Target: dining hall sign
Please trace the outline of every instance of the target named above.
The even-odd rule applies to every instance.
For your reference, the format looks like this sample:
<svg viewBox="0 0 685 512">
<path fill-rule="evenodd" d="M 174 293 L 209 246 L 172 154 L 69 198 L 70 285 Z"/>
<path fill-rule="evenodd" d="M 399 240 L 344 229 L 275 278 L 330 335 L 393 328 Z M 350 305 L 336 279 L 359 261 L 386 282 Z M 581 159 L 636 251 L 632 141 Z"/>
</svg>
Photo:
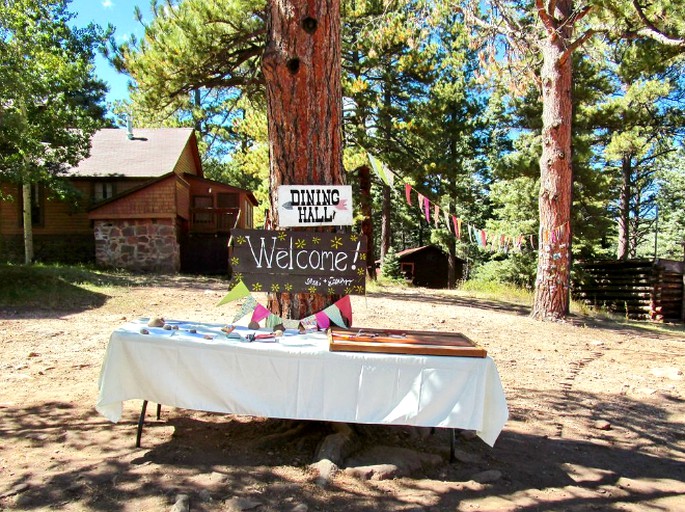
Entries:
<svg viewBox="0 0 685 512">
<path fill-rule="evenodd" d="M 280 185 L 278 189 L 278 227 L 285 227 L 346 226 L 353 224 L 352 186 L 346 185 Z"/>
<path fill-rule="evenodd" d="M 366 238 L 362 235 L 354 233 L 339 233 L 300 231 L 247 230 L 233 229 L 230 261 L 234 279 L 242 280 L 251 292 L 301 292 L 344 295 L 365 293 L 366 256 Z"/>
</svg>

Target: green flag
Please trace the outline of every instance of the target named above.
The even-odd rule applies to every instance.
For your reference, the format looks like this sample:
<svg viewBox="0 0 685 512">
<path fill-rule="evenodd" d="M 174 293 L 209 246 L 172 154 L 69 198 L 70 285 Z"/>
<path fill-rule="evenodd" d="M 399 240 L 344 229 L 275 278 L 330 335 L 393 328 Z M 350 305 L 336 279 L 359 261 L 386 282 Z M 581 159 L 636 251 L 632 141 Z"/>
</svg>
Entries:
<svg viewBox="0 0 685 512">
<path fill-rule="evenodd" d="M 336 326 L 343 327 L 343 328 L 347 327 L 342 317 L 340 310 L 337 306 L 332 305 L 322 310 Z"/>
<path fill-rule="evenodd" d="M 250 295 L 245 302 L 241 307 L 240 311 L 233 317 L 232 323 L 236 322 L 247 315 L 253 312 L 257 305 L 256 299 Z"/>
<path fill-rule="evenodd" d="M 394 179 L 392 173 L 390 173 L 386 165 L 369 153 L 367 153 L 370 162 L 374 171 L 383 182 L 388 186 L 393 187 Z"/>
<path fill-rule="evenodd" d="M 244 297 L 248 296 L 250 293 L 248 289 L 242 280 L 237 283 L 217 305 L 218 306 L 237 300 Z"/>
</svg>

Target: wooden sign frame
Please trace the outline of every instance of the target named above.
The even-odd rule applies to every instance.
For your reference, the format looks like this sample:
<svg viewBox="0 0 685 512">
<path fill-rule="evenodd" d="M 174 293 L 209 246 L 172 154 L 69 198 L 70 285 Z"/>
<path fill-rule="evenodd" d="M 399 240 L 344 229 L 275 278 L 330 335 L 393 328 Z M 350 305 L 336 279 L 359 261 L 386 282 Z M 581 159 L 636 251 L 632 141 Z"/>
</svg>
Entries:
<svg viewBox="0 0 685 512">
<path fill-rule="evenodd" d="M 249 230 L 233 229 L 231 237 L 231 251 L 230 260 L 234 279 L 242 280 L 251 292 L 299 292 L 348 295 L 365 293 L 366 263 L 366 238 L 359 234 L 280 230 Z"/>
<path fill-rule="evenodd" d="M 473 357 L 483 358 L 487 356 L 487 352 L 461 333 L 447 333 L 431 331 L 389 330 L 366 328 L 359 328 L 349 329 L 337 327 L 331 327 L 328 331 L 330 351 L 373 352 L 381 353 Z"/>
</svg>

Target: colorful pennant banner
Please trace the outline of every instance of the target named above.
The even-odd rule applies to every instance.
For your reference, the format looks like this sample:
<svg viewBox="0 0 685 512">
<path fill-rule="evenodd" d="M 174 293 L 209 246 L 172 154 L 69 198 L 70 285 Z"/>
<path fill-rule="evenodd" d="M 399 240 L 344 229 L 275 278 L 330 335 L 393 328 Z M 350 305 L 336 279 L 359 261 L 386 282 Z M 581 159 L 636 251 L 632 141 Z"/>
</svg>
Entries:
<svg viewBox="0 0 685 512">
<path fill-rule="evenodd" d="M 352 323 L 352 310 L 350 296 L 346 295 L 333 304 L 318 312 L 300 320 L 284 319 L 272 313 L 264 306 L 258 303 L 256 299 L 252 296 L 242 280 L 238 280 L 231 290 L 217 303 L 217 307 L 243 298 L 247 298 L 231 322 L 233 323 L 250 314 L 250 321 L 258 323 L 265 319 L 265 326 L 272 328 L 281 324 L 288 328 L 297 328 L 301 326 L 307 329 L 312 328 L 327 329 L 332 323 L 340 327 L 350 327 Z"/>
<path fill-rule="evenodd" d="M 511 251 L 522 252 L 529 244 L 531 250 L 536 250 L 535 235 L 527 235 L 521 234 L 513 236 L 508 234 L 487 231 L 467 222 L 441 209 L 439 205 L 432 202 L 425 196 L 413 188 L 411 184 L 404 183 L 406 201 L 409 206 L 413 206 L 412 199 L 412 193 L 416 194 L 418 207 L 428 224 L 432 223 L 437 227 L 442 225 L 460 241 L 466 232 L 470 243 L 474 243 L 483 250 L 498 251 L 507 253 Z M 552 229 L 542 229 L 539 236 L 541 244 L 548 245 L 553 245 L 565 240 L 569 223 L 568 221 Z"/>
</svg>

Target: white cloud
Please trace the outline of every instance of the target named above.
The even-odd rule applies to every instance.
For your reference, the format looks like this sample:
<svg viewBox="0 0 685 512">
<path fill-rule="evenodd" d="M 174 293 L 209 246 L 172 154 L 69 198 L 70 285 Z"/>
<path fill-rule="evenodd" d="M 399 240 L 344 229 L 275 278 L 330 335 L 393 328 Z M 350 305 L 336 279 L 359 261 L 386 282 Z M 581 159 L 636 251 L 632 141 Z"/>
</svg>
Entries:
<svg viewBox="0 0 685 512">
<path fill-rule="evenodd" d="M 113 0 L 102 0 L 102 6 L 107 9 L 110 8 L 112 8 L 114 5 L 115 4 L 111 1 Z"/>
</svg>

